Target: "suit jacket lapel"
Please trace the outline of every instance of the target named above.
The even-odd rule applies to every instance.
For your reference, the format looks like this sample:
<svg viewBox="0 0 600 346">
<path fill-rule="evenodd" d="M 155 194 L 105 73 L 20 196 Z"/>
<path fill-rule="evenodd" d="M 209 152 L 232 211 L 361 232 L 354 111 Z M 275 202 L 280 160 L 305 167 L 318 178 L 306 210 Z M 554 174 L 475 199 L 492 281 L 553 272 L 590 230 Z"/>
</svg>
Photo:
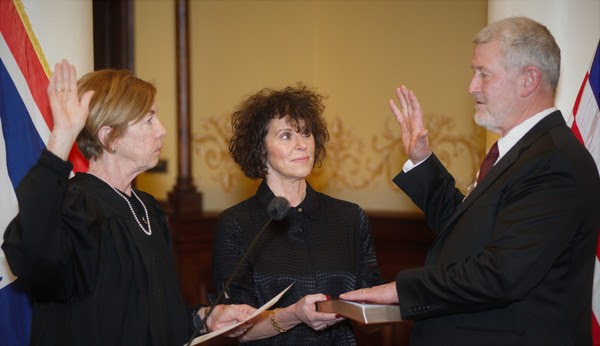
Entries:
<svg viewBox="0 0 600 346">
<path fill-rule="evenodd" d="M 484 193 L 493 182 L 497 179 L 518 160 L 522 151 L 526 149 L 540 137 L 551 129 L 557 126 L 565 125 L 565 122 L 560 111 L 555 111 L 544 118 L 539 122 L 520 139 L 492 168 L 487 175 L 465 199 L 461 205 L 456 209 L 454 213 L 449 219 L 440 234 L 441 237 L 460 215 L 464 213 L 470 205 L 474 203 L 480 195 Z"/>
</svg>

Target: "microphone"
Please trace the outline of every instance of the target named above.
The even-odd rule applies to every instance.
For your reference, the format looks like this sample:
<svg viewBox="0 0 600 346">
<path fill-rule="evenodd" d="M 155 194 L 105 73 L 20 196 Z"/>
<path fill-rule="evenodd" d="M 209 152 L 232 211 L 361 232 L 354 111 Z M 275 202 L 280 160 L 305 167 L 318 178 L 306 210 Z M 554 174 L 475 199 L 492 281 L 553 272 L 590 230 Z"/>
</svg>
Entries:
<svg viewBox="0 0 600 346">
<path fill-rule="evenodd" d="M 267 211 L 271 219 L 266 223 L 269 224 L 271 220 L 275 220 L 279 221 L 283 219 L 287 214 L 290 208 L 290 205 L 287 199 L 283 197 L 277 197 L 277 196 L 272 199 L 267 208 Z"/>
<path fill-rule="evenodd" d="M 236 277 L 243 264 L 252 252 L 258 240 L 262 234 L 267 228 L 273 220 L 279 221 L 285 218 L 290 208 L 290 204 L 286 198 L 277 196 L 272 199 L 267 208 L 267 212 L 270 217 L 260 230 L 256 233 L 245 252 L 243 256 L 238 262 L 236 266 L 225 283 L 222 289 L 203 319 L 201 324 L 196 326 L 194 332 L 186 345 L 189 346 L 202 328 L 206 327 L 207 320 L 217 305 L 219 305 L 223 299 L 225 294 L 234 278 Z"/>
</svg>

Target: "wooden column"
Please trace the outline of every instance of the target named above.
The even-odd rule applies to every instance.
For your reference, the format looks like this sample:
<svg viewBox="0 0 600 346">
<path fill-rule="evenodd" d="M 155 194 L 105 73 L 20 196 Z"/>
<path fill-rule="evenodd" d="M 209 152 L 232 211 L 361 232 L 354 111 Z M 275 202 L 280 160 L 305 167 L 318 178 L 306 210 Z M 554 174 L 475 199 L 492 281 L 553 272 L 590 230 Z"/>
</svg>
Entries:
<svg viewBox="0 0 600 346">
<path fill-rule="evenodd" d="M 191 173 L 191 139 L 190 116 L 190 104 L 189 41 L 188 0 L 176 0 L 176 38 L 177 114 L 177 140 L 178 166 L 176 183 L 168 197 L 171 216 L 177 219 L 196 218 L 202 211 L 202 195 L 196 190 Z"/>
<path fill-rule="evenodd" d="M 134 55 L 133 4 L 133 0 L 93 0 L 93 25 L 94 47 L 94 70 L 107 68 L 124 69 L 135 71 L 134 60 Z"/>
</svg>

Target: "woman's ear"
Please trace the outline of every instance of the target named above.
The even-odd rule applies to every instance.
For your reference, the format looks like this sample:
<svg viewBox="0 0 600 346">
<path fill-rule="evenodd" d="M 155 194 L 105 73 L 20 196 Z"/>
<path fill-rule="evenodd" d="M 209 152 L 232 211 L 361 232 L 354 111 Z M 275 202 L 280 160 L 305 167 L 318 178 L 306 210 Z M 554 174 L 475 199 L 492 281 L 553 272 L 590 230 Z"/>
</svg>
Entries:
<svg viewBox="0 0 600 346">
<path fill-rule="evenodd" d="M 102 126 L 98 132 L 98 137 L 103 147 L 112 153 L 114 151 L 113 148 L 108 148 L 106 144 L 107 144 L 109 135 L 112 130 L 112 127 L 108 126 Z"/>
</svg>

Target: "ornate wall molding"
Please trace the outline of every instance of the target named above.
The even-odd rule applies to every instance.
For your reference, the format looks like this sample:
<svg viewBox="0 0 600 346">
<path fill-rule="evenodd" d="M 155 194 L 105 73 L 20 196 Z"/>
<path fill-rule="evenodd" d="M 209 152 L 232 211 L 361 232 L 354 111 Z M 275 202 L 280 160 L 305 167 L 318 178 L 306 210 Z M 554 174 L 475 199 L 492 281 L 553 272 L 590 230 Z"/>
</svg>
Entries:
<svg viewBox="0 0 600 346">
<path fill-rule="evenodd" d="M 330 140 L 327 144 L 327 156 L 322 167 L 316 167 L 309 179 L 312 186 L 318 190 L 340 191 L 345 190 L 363 190 L 372 186 L 376 180 L 382 179 L 392 186 L 392 178 L 399 172 L 407 158 L 404 151 L 398 124 L 392 119 L 386 120 L 383 131 L 379 134 L 372 135 L 367 143 L 357 135 L 356 131 L 345 123 L 341 117 L 334 117 L 329 122 Z M 457 131 L 456 120 L 446 115 L 434 114 L 425 114 L 426 126 L 429 130 L 430 143 L 436 154 L 450 171 L 460 168 L 464 174 L 456 176 L 457 187 L 465 192 L 479 165 L 485 142 L 485 132 L 473 125 L 473 129 L 467 134 Z M 228 140 L 231 135 L 229 117 L 210 117 L 203 120 L 199 132 L 193 135 L 193 146 L 195 155 L 209 171 L 209 179 L 218 185 L 226 192 L 230 192 L 242 185 L 250 182 L 231 158 L 228 151 Z"/>
<path fill-rule="evenodd" d="M 218 185 L 226 192 L 231 192 L 237 184 L 245 181 L 249 181 L 229 155 L 228 146 L 228 142 L 231 137 L 231 126 L 229 117 L 210 117 L 201 121 L 200 132 L 193 134 L 192 141 L 193 152 L 203 165 L 207 166 L 209 173 L 209 179 Z"/>
</svg>

